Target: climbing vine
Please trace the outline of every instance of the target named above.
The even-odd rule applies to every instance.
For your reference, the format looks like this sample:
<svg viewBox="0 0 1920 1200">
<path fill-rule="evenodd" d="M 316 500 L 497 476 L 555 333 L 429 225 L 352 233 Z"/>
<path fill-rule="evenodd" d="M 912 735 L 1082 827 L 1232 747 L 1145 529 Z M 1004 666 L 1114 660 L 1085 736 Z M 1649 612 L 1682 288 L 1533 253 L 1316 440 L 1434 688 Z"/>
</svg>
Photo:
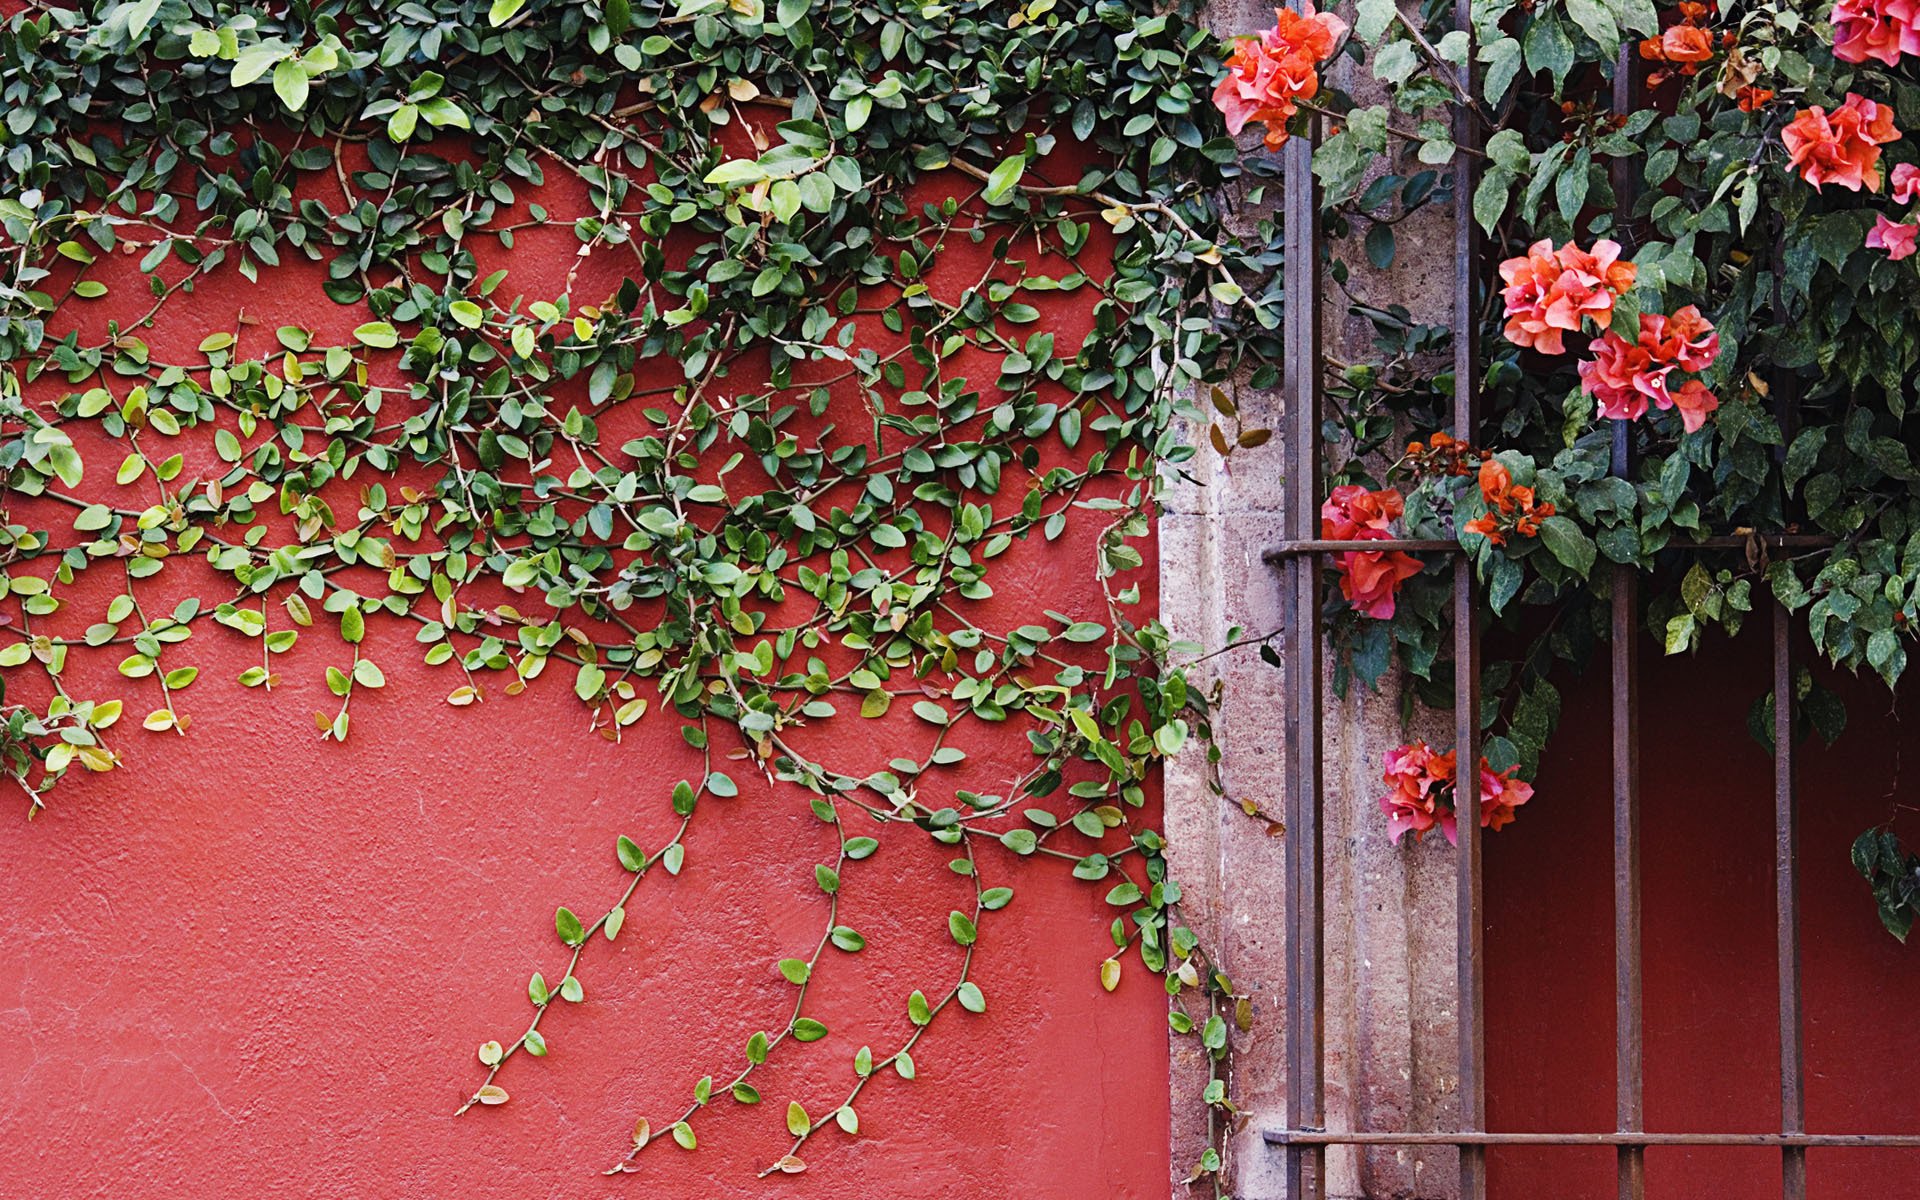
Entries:
<svg viewBox="0 0 1920 1200">
<path fill-rule="evenodd" d="M 1239 158 L 1207 96 L 1221 44 L 1185 10 L 1141 3 L 635 0 L 326 0 L 269 6 L 228 0 L 28 1 L 0 6 L 0 215 L 8 263 L 0 293 L 0 463 L 5 485 L 4 770 L 30 815 L 66 798 L 73 773 L 116 770 L 128 738 L 190 736 L 196 700 L 211 687 L 274 688 L 296 642 L 325 641 L 332 706 L 313 715 L 319 738 L 350 740 L 357 702 L 397 671 L 439 671 L 449 706 L 506 705 L 526 686 L 571 687 L 605 738 L 666 726 L 706 767 L 648 798 L 678 818 L 667 843 L 610 845 L 604 909 L 554 914 L 559 956 L 528 980 L 526 1018 L 481 1047 L 468 1109 L 541 1084 L 520 1060 L 547 1054 L 554 1006 L 584 1001 L 598 945 L 619 937 L 634 899 L 701 853 L 702 812 L 757 776 L 831 832 L 832 851 L 799 865 L 819 888 L 820 935 L 776 963 L 793 996 L 731 1063 L 689 1066 L 685 1106 L 609 1127 L 612 1172 L 634 1171 L 664 1141 L 692 1150 L 714 1106 L 761 1104 L 755 1069 L 825 1037 L 808 986 L 866 942 L 839 914 L 866 861 L 905 836 L 947 845 L 972 902 L 929 915 L 954 943 L 952 974 L 901 997 L 900 1037 L 851 1055 L 843 1098 L 822 1110 L 780 1097 L 792 1146 L 767 1172 L 802 1171 L 828 1128 L 857 1135 L 862 1089 L 883 1070 L 911 1080 L 924 1033 L 990 1003 L 972 951 L 1016 896 L 1000 879 L 1012 859 L 1043 859 L 1100 891 L 1114 916 L 1089 986 L 1141 969 L 1165 981 L 1174 1032 L 1200 1040 L 1215 1071 L 1203 1101 L 1230 1122 L 1222 1067 L 1236 998 L 1180 920 L 1148 793 L 1154 765 L 1206 730 L 1206 703 L 1170 663 L 1170 635 L 1138 605 L 1158 481 L 1190 456 L 1179 429 L 1197 386 L 1271 354 L 1278 315 L 1272 230 L 1230 238 L 1218 206 Z M 312 321 L 194 329 L 196 288 L 233 278 L 313 293 Z M 996 568 L 1051 542 L 1100 587 L 1086 612 L 996 599 Z M 195 653 L 208 637 L 249 639 L 259 658 L 233 681 L 203 678 Z M 1033 759 L 1010 779 L 974 766 L 973 746 L 1021 728 Z M 120 694 L 83 695 L 68 667 L 85 654 L 118 662 Z M 883 765 L 859 759 L 835 731 L 877 721 L 897 755 Z M 373 656 L 377 622 L 412 630 L 419 663 Z"/>
</svg>

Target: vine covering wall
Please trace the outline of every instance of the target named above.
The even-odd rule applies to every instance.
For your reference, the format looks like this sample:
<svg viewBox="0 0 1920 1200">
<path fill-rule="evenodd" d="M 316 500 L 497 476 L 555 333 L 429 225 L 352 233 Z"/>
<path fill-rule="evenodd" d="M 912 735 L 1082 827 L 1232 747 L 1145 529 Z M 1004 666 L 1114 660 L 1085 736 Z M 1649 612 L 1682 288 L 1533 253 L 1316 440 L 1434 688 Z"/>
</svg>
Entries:
<svg viewBox="0 0 1920 1200">
<path fill-rule="evenodd" d="M 1234 266 L 1267 267 L 1265 253 L 1223 246 L 1212 193 L 1237 158 L 1204 94 L 1217 42 L 1183 16 L 1120 5 L 917 7 L 739 3 L 246 6 L 140 1 L 15 8 L 5 23 L 0 199 L 12 268 L 0 296 L 9 510 L 6 769 L 28 815 L 86 799 L 75 778 L 127 769 L 129 740 L 193 738 L 196 709 L 213 689 L 277 689 L 320 642 L 327 697 L 310 735 L 352 746 L 369 703 L 401 672 L 438 672 L 446 706 L 510 708 L 523 688 L 570 689 L 595 735 L 642 744 L 664 725 L 699 766 L 631 803 L 671 813 L 669 833 L 608 844 L 596 900 L 555 909 L 551 958 L 499 1003 L 499 1035 L 478 1045 L 464 1112 L 539 1094 L 537 1059 L 565 1045 L 555 1009 L 590 1001 L 594 967 L 655 892 L 699 857 L 706 814 L 755 794 L 800 808 L 822 833 L 799 849 L 818 926 L 772 961 L 787 997 L 724 1061 L 685 1064 L 684 1100 L 655 1112 L 607 1113 L 605 1168 L 620 1174 L 699 1145 L 716 1107 L 759 1108 L 789 1136 L 763 1173 L 798 1173 L 859 1132 L 863 1097 L 876 1078 L 914 1079 L 921 1036 L 995 1003 L 973 956 L 1017 897 L 1009 865 L 1048 862 L 1105 901 L 1085 984 L 1112 991 L 1126 972 L 1150 972 L 1174 998 L 1173 1027 L 1221 1056 L 1233 1001 L 1179 920 L 1147 794 L 1153 766 L 1205 725 L 1141 596 L 1156 473 L 1183 460 L 1173 418 L 1221 353 L 1210 309 Z M 964 901 L 924 913 L 951 946 L 947 971 L 875 999 L 899 1020 L 884 1042 L 841 1046 L 812 997 L 868 940 L 842 913 L 865 873 L 903 839 L 945 847 L 938 879 L 966 883 Z M 195 293 L 237 279 L 354 310 L 354 319 L 196 327 Z M 1046 593 L 1002 594 L 1009 566 L 1050 545 L 1071 550 L 1100 601 L 1063 611 Z M 761 1092 L 767 1064 L 826 1051 L 845 1057 L 844 1085 L 827 1100 Z M 232 680 L 201 677 L 207 639 L 244 639 L 258 657 Z M 516 245 L 565 231 L 563 270 L 523 262 Z M 1017 729 L 1027 761 L 998 752 Z"/>
</svg>

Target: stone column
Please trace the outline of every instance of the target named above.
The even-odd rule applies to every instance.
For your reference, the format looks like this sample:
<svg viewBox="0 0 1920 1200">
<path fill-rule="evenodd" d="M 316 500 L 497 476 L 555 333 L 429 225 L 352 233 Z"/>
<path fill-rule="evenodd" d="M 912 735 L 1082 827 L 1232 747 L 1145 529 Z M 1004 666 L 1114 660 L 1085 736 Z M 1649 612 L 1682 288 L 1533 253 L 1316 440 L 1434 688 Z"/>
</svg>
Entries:
<svg viewBox="0 0 1920 1200">
<path fill-rule="evenodd" d="M 1415 729 L 1402 730 L 1390 678 L 1376 696 L 1357 683 L 1345 700 L 1326 689 L 1323 828 L 1327 1118 L 1330 1128 L 1431 1129 L 1450 1126 L 1455 1085 L 1453 858 L 1444 840 L 1393 846 L 1377 807 L 1383 751 L 1415 735 L 1446 743 L 1446 714 L 1420 714 Z M 1263 1141 L 1262 1129 L 1285 1126 L 1284 830 L 1284 697 L 1280 675 L 1250 647 L 1202 663 L 1196 685 L 1220 688 L 1213 730 L 1222 759 L 1211 768 L 1198 748 L 1174 761 L 1165 772 L 1166 825 L 1187 919 L 1252 1006 L 1251 1027 L 1234 1033 L 1230 1096 L 1247 1118 L 1226 1145 L 1233 1193 L 1245 1200 L 1284 1200 L 1283 1154 Z M 1188 470 L 1195 482 L 1172 481 L 1159 527 L 1162 617 L 1177 635 L 1216 649 L 1235 625 L 1254 635 L 1274 631 L 1280 619 L 1280 576 L 1261 556 L 1284 537 L 1284 436 L 1222 461 L 1199 428 L 1191 432 L 1202 449 Z M 1451 213 L 1420 213 L 1397 227 L 1399 255 L 1389 272 L 1369 271 L 1356 243 L 1334 248 L 1356 268 L 1346 290 L 1326 288 L 1326 350 L 1346 361 L 1366 361 L 1372 353 L 1370 324 L 1349 314 L 1350 297 L 1410 308 L 1417 320 L 1446 321 L 1453 267 Z M 1443 1147 L 1329 1151 L 1329 1198 L 1449 1200 L 1456 1194 L 1455 1152 Z M 1205 1117 L 1199 1098 L 1206 1067 L 1193 1038 L 1173 1043 L 1173 1196 L 1212 1195 L 1205 1183 L 1181 1184 L 1205 1146 Z M 1207 21 L 1223 37 L 1272 25 L 1271 5 L 1247 0 L 1215 0 Z M 1247 427 L 1287 428 L 1281 396 L 1241 382 L 1230 391 Z M 1369 82 L 1344 59 L 1332 69 L 1339 86 L 1364 96 Z M 1256 130 L 1245 139 L 1247 153 L 1261 153 Z M 1278 187 L 1268 187 L 1269 213 L 1278 212 Z M 1250 223 L 1263 214 L 1242 207 L 1238 218 Z"/>
</svg>

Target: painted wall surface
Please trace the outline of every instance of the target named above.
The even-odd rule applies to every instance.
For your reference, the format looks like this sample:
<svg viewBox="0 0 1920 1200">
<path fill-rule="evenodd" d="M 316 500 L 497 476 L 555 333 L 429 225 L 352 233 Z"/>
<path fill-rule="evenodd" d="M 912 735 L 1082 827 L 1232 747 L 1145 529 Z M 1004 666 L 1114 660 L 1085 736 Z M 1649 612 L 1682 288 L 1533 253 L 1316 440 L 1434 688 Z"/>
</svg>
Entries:
<svg viewBox="0 0 1920 1200">
<path fill-rule="evenodd" d="M 333 708 L 321 671 L 343 654 L 336 639 L 311 635 L 279 665 L 285 681 L 270 696 L 233 683 L 259 645 L 214 629 L 192 640 L 201 679 L 182 700 L 194 723 L 185 738 L 131 729 L 152 704 L 98 656 L 71 669 L 77 695 L 129 695 L 120 772 L 69 782 L 38 821 L 0 820 L 0 1195 L 63 1197 L 729 1197 L 1104 1198 L 1166 1195 L 1168 1122 L 1165 994 L 1134 962 L 1111 996 L 1096 984 L 1112 909 L 1056 866 L 998 856 L 990 883 L 1015 887 L 1014 904 L 984 921 L 974 969 L 989 1011 L 944 1015 L 916 1050 L 918 1080 L 879 1079 L 862 1098 L 857 1139 L 829 1130 L 809 1145 L 807 1174 L 759 1181 L 755 1173 L 787 1151 L 786 1101 L 826 1113 L 846 1094 L 859 1046 L 890 1051 L 906 1034 L 906 994 L 949 987 L 959 959 L 944 918 L 972 889 L 944 867 L 953 854 L 914 830 L 879 831 L 881 852 L 848 870 L 841 914 L 870 944 L 820 973 L 808 1009 L 831 1028 L 824 1041 L 787 1049 L 755 1076 L 765 1102 L 753 1109 L 721 1102 L 697 1126 L 701 1149 L 649 1148 L 641 1175 L 603 1180 L 639 1115 L 659 1129 L 686 1107 L 701 1074 L 732 1077 L 750 1034 L 784 1023 L 793 995 L 772 964 L 811 947 L 826 913 L 812 865 L 831 856 L 832 836 L 790 788 L 779 795 L 741 770 L 739 798 L 702 801 L 683 874 L 649 873 L 616 944 L 594 941 L 580 967 L 587 1002 L 548 1015 L 549 1058 L 515 1058 L 500 1078 L 512 1102 L 452 1117 L 482 1078 L 474 1048 L 524 1029 L 531 971 L 556 981 L 566 962 L 552 928 L 555 904 L 597 915 L 626 884 L 613 850 L 621 833 L 656 851 L 671 834 L 670 787 L 700 768 L 670 716 L 649 715 L 616 746 L 592 734 L 564 676 L 461 710 L 444 702 L 458 675 L 420 666 L 411 626 L 370 620 L 367 651 L 386 666 L 387 688 L 357 697 L 347 746 L 317 740 L 311 714 Z M 255 288 L 230 275 L 173 306 L 148 341 L 182 359 L 209 329 L 238 328 L 255 351 L 285 322 L 340 340 L 365 314 L 336 308 L 317 291 L 318 271 L 292 265 Z M 995 615 L 1102 608 L 1091 570 L 1096 520 L 1055 543 L 1021 548 L 995 571 Z M 543 295 L 571 263 L 572 232 L 563 224 L 521 237 L 509 288 Z M 901 724 L 831 721 L 839 764 L 914 752 Z M 998 787 L 1031 759 L 1012 722 L 973 749 L 968 771 Z M 1035 297 L 1067 348 L 1084 336 L 1090 297 Z M 88 329 L 138 310 L 138 278 L 86 313 Z M 950 252 L 951 278 L 971 285 L 988 265 L 991 242 Z M 157 591 L 206 592 L 215 580 L 176 562 Z M 609 294 L 621 271 L 601 254 L 577 294 Z M 109 489 L 115 456 L 93 445 L 86 488 Z"/>
<path fill-rule="evenodd" d="M 1771 686 L 1765 616 L 1747 634 L 1690 658 L 1666 659 L 1649 642 L 1642 660 L 1643 903 L 1646 1121 L 1649 1130 L 1681 1132 L 1771 1132 L 1779 1123 L 1771 757 L 1746 732 L 1747 707 Z M 1523 817 L 1488 842 L 1485 880 L 1490 1127 L 1502 1130 L 1592 1130 L 1614 1128 L 1611 818 L 1607 680 L 1603 664 L 1568 692 L 1563 720 Z M 1811 1132 L 1920 1134 L 1920 1102 L 1911 1069 L 1914 1006 L 1920 1001 L 1920 953 L 1881 930 L 1865 885 L 1849 865 L 1848 848 L 1860 830 L 1891 818 L 1909 839 L 1920 834 L 1906 738 L 1920 710 L 1911 688 L 1895 702 L 1877 680 L 1823 676 L 1848 702 L 1849 727 L 1830 750 L 1815 739 L 1803 746 L 1798 770 L 1807 1114 Z M 1648 1196 L 1665 1200 L 1779 1196 L 1779 1164 L 1775 1150 L 1652 1148 L 1647 1155 Z M 1491 1156 L 1492 1194 L 1510 1200 L 1584 1200 L 1615 1195 L 1610 1149 L 1502 1149 Z M 1920 1195 L 1920 1151 L 1815 1149 L 1809 1152 L 1809 1195 L 1824 1200 L 1884 1200 Z"/>
</svg>

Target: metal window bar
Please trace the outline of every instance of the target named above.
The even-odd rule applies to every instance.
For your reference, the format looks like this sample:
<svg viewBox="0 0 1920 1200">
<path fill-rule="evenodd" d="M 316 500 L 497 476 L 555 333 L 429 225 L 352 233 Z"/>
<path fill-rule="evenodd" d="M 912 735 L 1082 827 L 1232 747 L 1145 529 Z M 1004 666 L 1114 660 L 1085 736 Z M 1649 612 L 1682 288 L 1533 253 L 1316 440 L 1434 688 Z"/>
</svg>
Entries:
<svg viewBox="0 0 1920 1200">
<path fill-rule="evenodd" d="M 1324 1195 L 1327 1146 L 1454 1145 L 1460 1152 L 1461 1200 L 1485 1200 L 1485 1148 L 1492 1146 L 1614 1146 L 1619 1200 L 1642 1200 L 1645 1149 L 1650 1146 L 1780 1148 L 1783 1200 L 1805 1200 L 1807 1148 L 1920 1148 L 1917 1135 L 1808 1134 L 1805 1127 L 1792 712 L 1794 661 L 1790 614 L 1776 604 L 1773 623 L 1775 830 L 1781 1110 L 1780 1133 L 1649 1132 L 1644 1129 L 1640 858 L 1635 640 L 1638 578 L 1632 567 L 1615 566 L 1611 579 L 1612 760 L 1616 1023 L 1616 1130 L 1572 1133 L 1494 1132 L 1486 1130 L 1480 833 L 1478 811 L 1479 642 L 1471 565 L 1456 541 L 1440 539 L 1340 540 L 1317 537 L 1322 485 L 1320 421 L 1323 378 L 1320 197 L 1310 164 L 1318 118 L 1283 150 L 1286 309 L 1283 326 L 1287 539 L 1265 556 L 1283 572 L 1283 679 L 1289 700 L 1284 732 L 1287 750 L 1286 964 L 1287 1127 L 1263 1134 L 1284 1152 L 1288 1200 L 1319 1200 Z M 1431 552 L 1452 555 L 1458 810 L 1457 937 L 1461 1126 L 1455 1131 L 1328 1131 L 1324 1126 L 1324 989 L 1321 728 L 1321 556 L 1348 550 Z M 1474 113 L 1463 108 L 1456 116 L 1456 229 L 1454 430 L 1463 442 L 1474 435 L 1480 239 L 1470 213 L 1474 162 L 1482 133 Z M 1686 551 L 1744 550 L 1753 562 L 1770 550 L 1833 545 L 1825 535 L 1743 530 L 1671 548 Z M 1624 49 L 1612 92 L 1616 110 L 1625 111 L 1639 86 L 1638 63 Z M 1773 380 L 1773 400 L 1783 431 L 1789 430 L 1796 385 L 1789 371 Z M 1631 433 L 1624 421 L 1613 428 L 1612 474 L 1631 477 Z M 1631 166 L 1616 163 L 1615 188 L 1622 214 L 1630 210 Z M 1472 35 L 1470 0 L 1455 0 L 1455 27 Z M 1474 94 L 1470 49 L 1462 80 Z"/>
</svg>

